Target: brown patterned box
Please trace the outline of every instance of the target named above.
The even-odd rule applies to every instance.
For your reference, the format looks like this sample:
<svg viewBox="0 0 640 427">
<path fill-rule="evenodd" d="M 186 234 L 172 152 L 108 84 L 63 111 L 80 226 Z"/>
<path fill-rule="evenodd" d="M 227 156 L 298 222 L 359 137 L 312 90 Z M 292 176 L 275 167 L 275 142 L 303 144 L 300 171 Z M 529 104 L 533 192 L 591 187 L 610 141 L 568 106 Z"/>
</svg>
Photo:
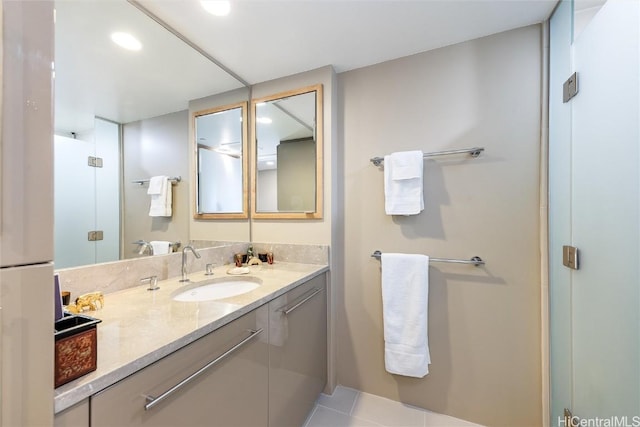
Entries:
<svg viewBox="0 0 640 427">
<path fill-rule="evenodd" d="M 102 321 L 83 315 L 74 315 L 65 317 L 55 323 L 55 374 L 54 381 L 55 387 L 60 386 L 97 369 L 97 323 Z"/>
</svg>

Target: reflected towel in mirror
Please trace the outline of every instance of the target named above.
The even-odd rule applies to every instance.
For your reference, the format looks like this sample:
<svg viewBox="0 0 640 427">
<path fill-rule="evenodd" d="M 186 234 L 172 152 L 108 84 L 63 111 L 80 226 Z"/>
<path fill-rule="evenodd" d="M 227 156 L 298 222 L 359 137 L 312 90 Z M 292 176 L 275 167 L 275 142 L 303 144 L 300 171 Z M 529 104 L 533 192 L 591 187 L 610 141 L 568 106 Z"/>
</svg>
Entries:
<svg viewBox="0 0 640 427">
<path fill-rule="evenodd" d="M 153 255 L 161 255 L 170 253 L 170 248 L 171 242 L 167 241 L 150 241 L 150 245 L 152 246 L 153 250 Z"/>
<path fill-rule="evenodd" d="M 151 200 L 149 212 L 149 216 L 154 217 L 172 217 L 172 186 L 168 176 L 155 176 L 150 179 L 147 194 L 151 195 Z"/>
</svg>

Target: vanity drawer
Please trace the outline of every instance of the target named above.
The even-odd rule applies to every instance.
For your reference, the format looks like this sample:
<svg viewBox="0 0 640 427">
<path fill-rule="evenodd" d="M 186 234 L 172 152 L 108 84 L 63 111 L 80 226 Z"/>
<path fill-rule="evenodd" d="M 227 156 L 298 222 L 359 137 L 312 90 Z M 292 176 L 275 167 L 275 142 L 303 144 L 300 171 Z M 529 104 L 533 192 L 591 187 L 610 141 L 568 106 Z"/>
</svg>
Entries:
<svg viewBox="0 0 640 427">
<path fill-rule="evenodd" d="M 263 306 L 226 325 L 97 394 L 91 398 L 91 423 L 92 427 L 111 426 L 228 426 L 266 426 L 268 421 L 268 331 L 266 327 L 268 316 L 267 306 Z"/>
<path fill-rule="evenodd" d="M 327 377 L 327 308 L 326 275 L 322 274 L 295 288 L 269 303 L 270 328 L 269 341 L 269 427 L 288 427 L 301 426 L 312 409 L 316 400 L 326 385 Z"/>
</svg>

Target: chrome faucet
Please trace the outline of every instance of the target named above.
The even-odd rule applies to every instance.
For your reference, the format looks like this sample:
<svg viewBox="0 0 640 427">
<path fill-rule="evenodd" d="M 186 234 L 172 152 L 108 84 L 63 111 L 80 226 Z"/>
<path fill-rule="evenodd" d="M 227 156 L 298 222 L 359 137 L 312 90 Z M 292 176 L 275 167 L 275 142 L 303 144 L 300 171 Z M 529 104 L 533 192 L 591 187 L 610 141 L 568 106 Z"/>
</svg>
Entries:
<svg viewBox="0 0 640 427">
<path fill-rule="evenodd" d="M 161 288 L 157 285 L 158 279 L 156 275 L 140 279 L 141 283 L 148 282 L 150 287 L 146 289 L 150 291 L 154 291 L 160 289 Z"/>
<path fill-rule="evenodd" d="M 149 255 L 153 255 L 154 254 L 153 250 L 153 246 L 148 242 L 143 240 L 138 240 L 140 241 L 134 242 L 139 245 L 138 252 L 139 255 L 143 255 L 147 249 L 148 247 Z"/>
<path fill-rule="evenodd" d="M 182 278 L 179 282 L 188 282 L 190 281 L 187 276 L 186 261 L 187 255 L 186 250 L 190 250 L 197 259 L 201 258 L 201 255 L 190 245 L 186 245 L 182 250 Z"/>
</svg>

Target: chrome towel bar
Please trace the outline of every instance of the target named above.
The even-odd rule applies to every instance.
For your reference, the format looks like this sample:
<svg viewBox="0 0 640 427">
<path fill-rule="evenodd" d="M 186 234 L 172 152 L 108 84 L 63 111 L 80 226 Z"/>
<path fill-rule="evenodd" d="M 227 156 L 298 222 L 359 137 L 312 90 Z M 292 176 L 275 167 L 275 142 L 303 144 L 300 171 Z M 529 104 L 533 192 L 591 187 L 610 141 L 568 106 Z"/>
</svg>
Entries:
<svg viewBox="0 0 640 427">
<path fill-rule="evenodd" d="M 434 157 L 448 155 L 469 153 L 471 157 L 476 158 L 484 151 L 484 147 L 475 147 L 471 148 L 454 150 L 441 151 L 437 152 L 425 153 L 423 155 L 424 158 Z M 384 158 L 380 157 L 374 157 L 369 160 L 376 166 L 380 166 L 384 163 Z"/>
<path fill-rule="evenodd" d="M 479 256 L 475 256 L 468 260 L 455 259 L 441 258 L 429 258 L 430 262 L 456 263 L 461 264 L 471 264 L 475 266 L 485 265 L 485 261 L 483 261 Z M 377 250 L 372 253 L 371 257 L 375 258 L 380 260 L 382 252 Z"/>
<path fill-rule="evenodd" d="M 171 182 L 174 184 L 178 183 L 182 180 L 181 176 L 177 176 L 175 177 L 170 177 L 169 180 Z M 130 182 L 135 183 L 141 185 L 142 185 L 146 183 L 149 183 L 150 180 L 148 179 L 143 179 L 139 180 L 134 180 Z"/>
</svg>

